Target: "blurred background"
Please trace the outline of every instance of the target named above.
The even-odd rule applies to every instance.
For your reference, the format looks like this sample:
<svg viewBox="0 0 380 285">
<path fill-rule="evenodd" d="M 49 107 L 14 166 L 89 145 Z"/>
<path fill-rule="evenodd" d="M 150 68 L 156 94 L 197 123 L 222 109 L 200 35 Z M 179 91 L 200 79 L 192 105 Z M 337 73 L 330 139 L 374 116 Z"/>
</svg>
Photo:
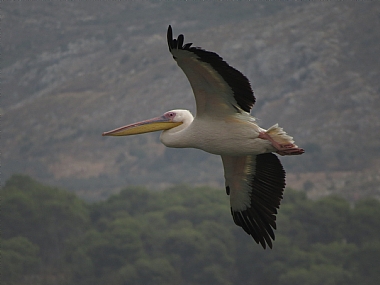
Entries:
<svg viewBox="0 0 380 285">
<path fill-rule="evenodd" d="M 113 284 L 233 284 L 237 283 L 264 284 L 375 284 L 378 271 L 365 272 L 374 266 L 372 257 L 379 253 L 379 224 L 372 218 L 378 215 L 380 191 L 380 56 L 380 5 L 376 2 L 293 1 L 209 2 L 179 1 L 13 1 L 2 3 L 1 20 L 2 95 L 1 99 L 3 227 L 4 249 L 10 262 L 8 284 L 56 284 Z M 175 108 L 188 109 L 195 113 L 195 103 L 189 82 L 168 51 L 165 32 L 170 23 L 175 35 L 184 33 L 185 41 L 217 53 L 250 79 L 257 101 L 251 113 L 265 129 L 278 122 L 307 152 L 301 156 L 280 158 L 287 172 L 287 186 L 300 192 L 289 191 L 288 205 L 279 216 L 279 237 L 272 254 L 262 250 L 240 229 L 234 226 L 228 210 L 228 198 L 222 189 L 224 182 L 221 158 L 197 150 L 165 148 L 159 141 L 159 133 L 120 138 L 102 137 L 102 132 L 133 122 L 153 117 Z M 186 189 L 196 197 L 201 192 L 214 193 L 215 205 L 173 189 Z M 131 200 L 136 191 L 145 193 L 134 206 L 128 207 L 121 193 L 129 193 Z M 195 209 L 195 200 L 204 220 L 187 212 Z M 264 261 L 272 266 L 263 271 L 258 261 Z M 338 231 L 327 238 L 325 231 L 332 227 Z M 327 224 L 321 223 L 334 217 L 345 217 Z M 350 236 L 350 228 L 364 236 Z M 326 216 L 318 216 L 320 207 L 325 208 Z M 214 263 L 223 254 L 225 263 Z M 188 257 L 199 249 L 203 255 Z M 140 205 L 156 199 L 158 204 Z M 316 231 L 307 232 L 310 227 L 318 224 Z M 186 276 L 184 268 L 194 265 Z M 152 221 L 160 230 L 143 221 Z M 223 222 L 207 225 L 216 221 L 223 216 Z M 206 241 L 200 249 L 198 239 Z M 135 241 L 128 247 L 124 240 Z M 119 208 L 112 203 L 123 201 Z M 338 264 L 332 270 L 327 264 Z M 285 264 L 292 264 L 293 272 Z M 232 268 L 228 276 L 225 268 Z"/>
<path fill-rule="evenodd" d="M 31 2 L 12 2 L 3 4 L 2 21 L 2 165 L 3 179 L 8 179 L 12 173 L 25 173 L 41 181 L 71 189 L 87 199 L 98 199 L 123 186 L 134 184 L 161 187 L 178 183 L 223 186 L 221 158 L 196 150 L 169 149 L 160 144 L 157 133 L 125 138 L 103 138 L 102 132 L 136 121 L 160 115 L 166 111 L 176 108 L 195 110 L 195 103 L 189 83 L 168 52 L 166 41 L 166 31 L 169 24 L 173 26 L 174 34 L 185 33 L 185 41 L 218 53 L 231 65 L 240 70 L 250 79 L 257 101 L 252 112 L 262 127 L 267 128 L 278 122 L 307 151 L 303 156 L 281 158 L 288 173 L 288 186 L 303 189 L 316 196 L 338 192 L 350 198 L 380 194 L 380 147 L 379 138 L 380 116 L 380 62 L 379 5 L 375 3 L 344 3 L 264 2 L 242 3 L 209 1 L 205 3 L 156 1 L 97 2 L 90 4 L 84 1 L 62 3 L 57 1 L 45 3 Z"/>
</svg>

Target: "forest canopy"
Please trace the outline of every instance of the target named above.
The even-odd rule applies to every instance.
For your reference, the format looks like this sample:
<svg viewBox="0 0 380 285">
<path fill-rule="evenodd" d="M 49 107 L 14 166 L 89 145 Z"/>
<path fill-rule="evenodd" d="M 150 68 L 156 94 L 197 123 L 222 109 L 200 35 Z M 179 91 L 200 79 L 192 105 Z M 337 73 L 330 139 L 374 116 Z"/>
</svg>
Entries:
<svg viewBox="0 0 380 285">
<path fill-rule="evenodd" d="M 380 254 L 380 202 L 375 199 L 360 200 L 353 205 L 341 197 L 331 196 L 314 201 L 307 199 L 303 192 L 287 189 L 278 216 L 278 228 L 273 250 L 264 250 L 234 224 L 230 215 L 228 198 L 223 190 L 206 187 L 193 188 L 182 184 L 162 191 L 150 191 L 141 187 L 127 187 L 106 200 L 93 203 L 86 203 L 70 192 L 42 184 L 25 175 L 13 175 L 1 189 L 2 211 L 1 284 L 75 284 L 79 285 L 100 284 L 120 285 L 125 284 L 227 284 L 302 284 L 306 285 L 323 284 L 380 284 L 379 258 Z"/>
</svg>

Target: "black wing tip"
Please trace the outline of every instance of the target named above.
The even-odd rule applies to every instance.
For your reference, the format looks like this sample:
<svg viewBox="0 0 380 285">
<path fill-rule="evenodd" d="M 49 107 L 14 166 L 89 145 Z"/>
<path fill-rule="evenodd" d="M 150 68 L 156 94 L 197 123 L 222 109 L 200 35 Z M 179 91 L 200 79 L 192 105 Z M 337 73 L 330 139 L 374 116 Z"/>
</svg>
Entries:
<svg viewBox="0 0 380 285">
<path fill-rule="evenodd" d="M 246 233 L 251 236 L 256 243 L 260 244 L 265 250 L 268 246 L 271 250 L 273 246 L 272 240 L 275 241 L 275 236 L 273 230 L 270 225 L 265 222 L 260 220 L 261 219 L 256 219 L 252 217 L 252 213 L 248 210 L 242 211 L 233 211 L 231 208 L 231 211 L 235 224 L 243 228 Z"/>
<path fill-rule="evenodd" d="M 168 42 L 169 51 L 171 51 L 171 44 L 173 40 L 172 28 L 170 24 L 167 31 L 167 44 Z"/>
<path fill-rule="evenodd" d="M 193 43 L 188 43 L 184 44 L 184 36 L 183 34 L 179 34 L 177 38 L 178 39 L 173 39 L 173 31 L 171 25 L 168 26 L 167 35 L 167 40 L 170 53 L 173 49 L 176 49 L 189 50 L 192 44 Z"/>
</svg>

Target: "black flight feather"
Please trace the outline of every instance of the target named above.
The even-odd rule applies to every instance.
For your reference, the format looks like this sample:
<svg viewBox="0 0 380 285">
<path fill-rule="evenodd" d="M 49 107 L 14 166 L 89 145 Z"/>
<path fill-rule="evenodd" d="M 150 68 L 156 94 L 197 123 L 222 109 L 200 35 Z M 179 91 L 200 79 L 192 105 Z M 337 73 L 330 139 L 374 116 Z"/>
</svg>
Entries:
<svg viewBox="0 0 380 285">
<path fill-rule="evenodd" d="M 253 106 L 255 102 L 255 98 L 249 80 L 239 71 L 232 67 L 226 62 L 217 54 L 213 52 L 207 51 L 198 47 L 191 47 L 192 43 L 188 43 L 183 45 L 184 40 L 184 36 L 180 34 L 177 39 L 173 39 L 173 35 L 171 26 L 169 25 L 167 33 L 167 39 L 170 52 L 174 49 L 186 50 L 193 53 L 197 55 L 200 60 L 209 64 L 214 68 L 230 87 L 234 95 L 235 100 L 241 109 L 247 112 L 250 112 L 250 110 Z"/>
<path fill-rule="evenodd" d="M 275 238 L 274 231 L 272 230 L 276 229 L 276 219 L 277 209 L 279 208 L 285 186 L 285 172 L 277 156 L 272 153 L 264 153 L 256 156 L 256 163 L 255 174 L 251 177 L 250 186 L 252 189 L 250 196 L 251 200 L 251 204 L 249 208 L 243 211 L 234 211 L 231 209 L 232 216 L 235 223 L 243 228 L 256 242 L 261 244 L 265 249 L 267 244 L 269 248 L 272 248 L 272 242 Z"/>
</svg>

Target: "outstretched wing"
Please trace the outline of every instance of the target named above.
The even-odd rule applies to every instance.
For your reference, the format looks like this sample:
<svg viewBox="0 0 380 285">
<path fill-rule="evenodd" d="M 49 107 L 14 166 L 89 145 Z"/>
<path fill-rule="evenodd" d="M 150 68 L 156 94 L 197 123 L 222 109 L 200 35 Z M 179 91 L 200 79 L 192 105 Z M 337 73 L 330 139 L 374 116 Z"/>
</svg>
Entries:
<svg viewBox="0 0 380 285">
<path fill-rule="evenodd" d="M 167 32 L 168 47 L 171 53 L 179 66 L 184 72 L 190 83 L 195 96 L 197 107 L 197 116 L 201 116 L 205 114 L 209 116 L 217 116 L 244 111 L 249 112 L 255 102 L 255 98 L 248 79 L 239 71 L 227 64 L 220 56 L 213 52 L 207 51 L 197 47 L 191 47 L 192 43 L 184 44 L 184 37 L 181 33 L 177 39 L 173 39 L 172 30 L 170 25 Z"/>
<path fill-rule="evenodd" d="M 273 230 L 276 229 L 276 219 L 277 209 L 279 208 L 285 186 L 285 172 L 279 160 L 275 154 L 269 153 L 265 154 L 235 157 L 231 156 L 222 156 L 225 174 L 226 191 L 230 198 L 231 212 L 234 222 L 245 230 L 256 242 L 261 244 L 265 249 L 267 244 L 272 249 L 272 242 L 275 238 Z"/>
</svg>

